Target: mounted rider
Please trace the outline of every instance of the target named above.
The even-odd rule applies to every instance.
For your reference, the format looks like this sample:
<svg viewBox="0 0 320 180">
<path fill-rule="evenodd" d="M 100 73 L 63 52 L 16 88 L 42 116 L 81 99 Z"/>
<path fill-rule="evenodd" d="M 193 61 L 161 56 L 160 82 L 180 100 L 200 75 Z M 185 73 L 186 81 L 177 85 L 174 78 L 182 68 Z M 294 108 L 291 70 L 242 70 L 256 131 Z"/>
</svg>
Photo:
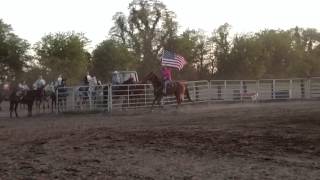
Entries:
<svg viewBox="0 0 320 180">
<path fill-rule="evenodd" d="M 87 73 L 83 80 L 84 84 L 85 85 L 89 85 L 90 82 L 92 78 L 90 74 L 89 73 L 88 71 Z"/>
<path fill-rule="evenodd" d="M 36 90 L 40 90 L 44 88 L 46 84 L 46 82 L 43 78 L 41 74 L 38 79 L 37 79 L 33 85 L 34 89 Z"/>
<path fill-rule="evenodd" d="M 161 70 L 162 77 L 163 83 L 163 94 L 167 94 L 167 88 L 169 84 L 170 84 L 172 80 L 171 69 L 169 67 L 165 66 L 163 66 Z"/>
<path fill-rule="evenodd" d="M 63 85 L 63 79 L 62 74 L 59 74 L 58 78 L 57 79 L 57 86 L 59 87 Z"/>
<path fill-rule="evenodd" d="M 19 91 L 22 92 L 23 95 L 26 95 L 27 91 L 31 90 L 30 89 L 26 83 L 26 81 L 22 81 L 24 82 L 18 84 L 18 93 Z"/>
</svg>

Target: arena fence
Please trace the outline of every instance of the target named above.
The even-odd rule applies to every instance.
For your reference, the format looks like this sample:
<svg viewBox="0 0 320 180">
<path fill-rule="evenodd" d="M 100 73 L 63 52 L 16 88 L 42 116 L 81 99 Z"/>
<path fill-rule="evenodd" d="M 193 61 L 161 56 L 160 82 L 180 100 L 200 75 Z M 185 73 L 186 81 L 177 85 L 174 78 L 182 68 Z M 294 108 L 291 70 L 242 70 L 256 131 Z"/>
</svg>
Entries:
<svg viewBox="0 0 320 180">
<path fill-rule="evenodd" d="M 208 102 L 253 102 L 264 101 L 287 100 L 320 99 L 320 78 L 300 79 L 275 79 L 253 80 L 214 80 L 208 81 L 204 80 L 200 81 L 189 81 L 187 82 L 190 95 L 193 102 L 184 101 L 182 104 Z M 119 110 L 151 107 L 154 97 L 153 92 L 153 88 L 151 84 L 129 84 L 127 85 L 104 85 L 92 87 L 86 86 L 76 86 L 59 88 L 56 94 L 58 106 L 57 112 L 77 112 L 81 111 L 85 112 L 90 111 L 107 111 L 109 112 Z M 164 105 L 176 105 L 176 99 L 172 96 L 164 98 L 161 104 Z"/>
</svg>

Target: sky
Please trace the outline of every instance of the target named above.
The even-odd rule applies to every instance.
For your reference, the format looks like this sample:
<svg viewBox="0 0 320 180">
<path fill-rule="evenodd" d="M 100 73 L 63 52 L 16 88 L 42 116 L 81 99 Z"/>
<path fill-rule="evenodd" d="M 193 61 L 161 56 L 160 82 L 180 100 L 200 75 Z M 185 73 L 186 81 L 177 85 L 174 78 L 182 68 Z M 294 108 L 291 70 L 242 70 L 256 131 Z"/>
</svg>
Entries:
<svg viewBox="0 0 320 180">
<path fill-rule="evenodd" d="M 305 28 L 315 28 L 320 32 L 320 25 L 319 0 L 162 0 L 168 9 L 176 13 L 179 26 L 179 32 L 183 32 L 186 29 L 191 29 L 202 30 L 209 34 L 221 25 L 227 23 L 231 25 L 233 34 L 238 34 L 254 32 L 266 29 L 288 29 L 297 26 Z M 0 17 L 6 24 L 10 24 L 18 36 L 29 41 L 32 44 L 40 40 L 45 35 L 50 33 L 72 31 L 85 33 L 85 36 L 91 40 L 91 42 L 88 48 L 92 49 L 99 43 L 107 38 L 109 30 L 113 25 L 112 17 L 117 12 L 121 11 L 128 14 L 128 6 L 131 0 L 29 0 L 0 0 Z"/>
</svg>

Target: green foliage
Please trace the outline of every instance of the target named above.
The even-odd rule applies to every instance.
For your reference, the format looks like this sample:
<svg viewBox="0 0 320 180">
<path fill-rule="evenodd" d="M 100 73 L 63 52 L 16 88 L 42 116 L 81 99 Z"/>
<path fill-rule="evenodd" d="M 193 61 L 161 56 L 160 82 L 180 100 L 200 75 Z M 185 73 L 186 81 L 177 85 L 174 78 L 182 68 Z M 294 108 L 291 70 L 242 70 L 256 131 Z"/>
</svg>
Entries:
<svg viewBox="0 0 320 180">
<path fill-rule="evenodd" d="M 61 73 L 68 79 L 68 83 L 74 84 L 78 83 L 87 70 L 88 65 L 90 60 L 90 57 L 85 49 L 88 42 L 87 38 L 85 38 L 83 34 L 71 32 L 66 33 L 62 33 L 50 34 L 43 37 L 41 41 L 36 44 L 35 49 L 39 63 L 41 68 L 45 69 L 49 78 L 57 77 Z"/>
<path fill-rule="evenodd" d="M 188 30 L 182 33 L 179 37 L 174 38 L 172 41 L 167 43 L 164 48 L 173 52 L 175 52 L 181 55 L 185 58 L 188 63 L 181 72 L 177 72 L 176 77 L 180 79 L 190 79 L 195 80 L 201 78 L 205 78 L 208 74 L 207 61 L 206 61 L 208 54 L 208 49 L 207 44 L 206 37 L 202 31 Z"/>
<path fill-rule="evenodd" d="M 127 47 L 135 52 L 135 56 L 140 58 L 139 68 L 140 72 L 145 73 L 151 70 L 159 69 L 159 58 L 160 52 L 164 45 L 169 41 L 176 36 L 177 28 L 177 22 L 173 19 L 175 19 L 175 15 L 172 11 L 167 10 L 165 5 L 157 0 L 133 0 L 129 5 L 129 17 L 125 16 L 124 13 L 116 13 L 114 17 L 114 21 L 115 25 L 110 31 L 111 36 L 116 40 L 122 43 Z"/>
<path fill-rule="evenodd" d="M 113 40 L 105 40 L 97 46 L 97 48 L 93 51 L 92 64 L 92 70 L 99 79 L 106 80 L 110 80 L 112 71 L 119 70 L 130 70 L 134 69 L 138 61 L 137 60 L 133 54 L 133 53 L 128 51 L 126 47 L 124 45 Z"/>
<path fill-rule="evenodd" d="M 213 41 L 215 44 L 214 54 L 217 61 L 217 67 L 218 71 L 216 77 L 220 78 L 235 79 L 249 79 L 272 78 L 302 77 L 311 76 L 318 76 L 320 69 L 319 54 L 317 54 L 320 43 L 319 33 L 313 29 L 305 29 L 295 28 L 287 31 L 279 30 L 265 30 L 253 35 L 238 35 L 233 39 L 232 46 L 226 41 L 227 39 L 225 35 L 229 33 L 222 31 L 213 36 Z"/>
<path fill-rule="evenodd" d="M 12 32 L 12 29 L 10 25 L 6 24 L 0 19 L 0 80 L 2 80 L 6 77 L 9 79 L 16 79 L 23 74 L 23 69 L 26 65 L 27 61 L 29 61 L 31 57 L 27 55 L 27 52 L 29 48 L 29 44 L 24 40 L 20 38 Z"/>
<path fill-rule="evenodd" d="M 219 77 L 228 77 L 232 71 L 230 68 L 230 64 L 229 57 L 231 44 L 229 40 L 228 41 L 230 28 L 230 25 L 226 23 L 225 24 L 220 26 L 217 30 L 214 31 L 212 37 L 211 37 L 209 42 L 214 44 L 213 47 L 215 48 L 211 51 L 213 51 L 213 55 L 215 59 L 215 62 L 217 70 L 218 70 L 217 75 Z M 215 67 L 211 67 L 212 69 Z"/>
<path fill-rule="evenodd" d="M 120 11 L 113 16 L 114 25 L 110 30 L 110 38 L 99 44 L 92 54 L 85 50 L 88 40 L 83 34 L 71 32 L 50 34 L 43 37 L 35 46 L 36 62 L 26 53 L 29 47 L 28 43 L 14 34 L 11 27 L 0 20 L 0 80 L 7 76 L 12 79 L 18 79 L 26 69 L 29 75 L 23 77 L 30 81 L 40 74 L 45 74 L 47 79 L 55 79 L 60 72 L 67 78 L 69 83 L 77 84 L 88 69 L 100 79 L 105 80 L 109 79 L 113 70 L 136 70 L 142 75 L 152 71 L 160 71 L 160 58 L 163 48 L 182 55 L 188 63 L 181 71 L 174 71 L 174 77 L 178 79 L 196 80 L 201 79 L 254 79 L 320 76 L 320 33 L 315 29 L 309 28 L 305 29 L 297 27 L 287 30 L 265 30 L 252 34 L 237 34 L 231 38 L 230 32 L 231 26 L 226 23 L 214 30 L 211 36 L 207 36 L 203 31 L 185 30 L 181 35 L 177 34 L 178 23 L 174 12 L 168 10 L 164 4 L 157 0 L 133 0 L 129 5 L 128 15 Z"/>
</svg>

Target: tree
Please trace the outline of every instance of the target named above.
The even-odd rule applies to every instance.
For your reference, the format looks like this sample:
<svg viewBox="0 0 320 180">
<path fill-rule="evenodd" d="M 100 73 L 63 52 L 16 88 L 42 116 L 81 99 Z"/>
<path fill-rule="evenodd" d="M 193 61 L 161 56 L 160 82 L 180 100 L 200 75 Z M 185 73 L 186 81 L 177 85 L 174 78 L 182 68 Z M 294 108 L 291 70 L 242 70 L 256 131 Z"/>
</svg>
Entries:
<svg viewBox="0 0 320 180">
<path fill-rule="evenodd" d="M 263 56 L 264 51 L 263 50 L 263 46 L 261 42 L 257 40 L 256 36 L 246 35 L 239 35 L 234 38 L 229 58 L 229 66 L 230 70 L 228 70 L 231 79 L 257 79 L 262 78 L 266 71 Z"/>
<path fill-rule="evenodd" d="M 23 72 L 23 68 L 27 65 L 27 63 L 31 58 L 27 54 L 28 48 L 29 50 L 29 45 L 26 40 L 24 40 L 20 38 L 12 32 L 12 29 L 10 25 L 6 24 L 0 19 L 0 81 L 6 78 L 6 77 L 10 79 L 10 80 L 19 78 Z"/>
<path fill-rule="evenodd" d="M 129 16 L 127 17 L 122 13 L 116 13 L 114 17 L 113 17 L 115 25 L 110 31 L 111 36 L 116 40 L 122 43 L 131 50 L 135 52 L 136 57 L 138 57 L 140 61 L 140 65 L 139 68 L 140 72 L 145 73 L 147 71 L 159 69 L 158 67 L 160 63 L 159 58 L 160 52 L 165 43 L 171 40 L 176 36 L 177 28 L 177 22 L 174 20 L 176 15 L 172 12 L 167 10 L 165 5 L 157 0 L 133 0 L 129 6 Z"/>
<path fill-rule="evenodd" d="M 113 40 L 105 40 L 97 46 L 97 48 L 93 51 L 92 64 L 92 71 L 95 72 L 95 73 L 98 78 L 103 80 L 110 79 L 112 71 L 119 70 L 127 70 L 132 68 L 135 67 L 138 61 L 137 60 L 133 53 L 128 51 L 126 47 L 124 45 Z"/>
<path fill-rule="evenodd" d="M 291 58 L 292 60 L 290 64 L 289 65 L 288 71 L 289 75 L 293 75 L 302 77 L 309 76 L 318 76 L 319 74 L 320 68 L 319 55 L 317 52 L 318 47 L 319 49 L 320 39 L 320 33 L 318 33 L 316 29 L 304 29 L 297 27 L 288 31 L 291 33 L 292 39 L 292 54 Z"/>
<path fill-rule="evenodd" d="M 216 64 L 217 68 L 217 72 L 216 76 L 220 78 L 222 77 L 224 78 L 230 76 L 230 75 L 233 71 L 229 71 L 228 66 L 231 65 L 229 61 L 228 63 L 231 44 L 228 39 L 229 37 L 229 32 L 231 27 L 229 24 L 225 23 L 225 24 L 220 26 L 217 30 L 214 31 L 210 41 L 214 44 L 214 48 L 213 52 L 214 58 L 210 58 L 213 62 L 210 64 Z M 212 69 L 215 67 L 211 67 Z"/>
<path fill-rule="evenodd" d="M 69 32 L 65 33 L 61 33 L 51 34 L 44 36 L 40 42 L 36 43 L 35 49 L 40 66 L 47 71 L 47 76 L 50 78 L 57 77 L 57 75 L 61 73 L 67 78 L 69 83 L 74 84 L 79 82 L 87 70 L 88 65 L 90 60 L 89 53 L 84 49 L 88 43 L 87 37 L 80 33 Z"/>
<path fill-rule="evenodd" d="M 207 37 L 205 36 L 203 31 L 190 30 L 186 30 L 178 37 L 164 46 L 167 49 L 173 51 L 171 52 L 176 52 L 181 55 L 187 60 L 188 64 L 184 67 L 183 71 L 179 73 L 182 77 L 186 77 L 188 79 L 192 78 L 190 79 L 198 78 L 203 79 L 207 77 L 208 71 L 207 63 L 208 59 L 208 55 L 207 40 L 206 42 Z M 196 72 L 196 74 L 193 73 Z"/>
</svg>

